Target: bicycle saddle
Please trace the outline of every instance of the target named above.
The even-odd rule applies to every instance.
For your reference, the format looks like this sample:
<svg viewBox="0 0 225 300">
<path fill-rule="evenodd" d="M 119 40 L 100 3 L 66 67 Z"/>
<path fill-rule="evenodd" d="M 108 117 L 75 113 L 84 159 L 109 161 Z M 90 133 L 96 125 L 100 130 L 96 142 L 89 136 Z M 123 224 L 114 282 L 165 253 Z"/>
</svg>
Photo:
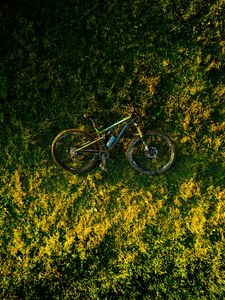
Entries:
<svg viewBox="0 0 225 300">
<path fill-rule="evenodd" d="M 85 113 L 84 116 L 84 118 L 91 120 L 94 120 L 95 118 L 95 116 L 88 113 Z"/>
</svg>

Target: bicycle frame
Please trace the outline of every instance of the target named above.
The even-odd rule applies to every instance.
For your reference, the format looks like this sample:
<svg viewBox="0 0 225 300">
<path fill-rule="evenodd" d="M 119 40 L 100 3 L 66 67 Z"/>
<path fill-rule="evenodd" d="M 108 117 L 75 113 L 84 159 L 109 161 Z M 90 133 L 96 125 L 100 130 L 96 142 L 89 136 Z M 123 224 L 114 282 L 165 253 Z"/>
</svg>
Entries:
<svg viewBox="0 0 225 300">
<path fill-rule="evenodd" d="M 142 139 L 142 133 L 140 128 L 133 118 L 132 115 L 129 116 L 121 120 L 102 130 L 98 130 L 94 124 L 95 131 L 96 129 L 97 136 L 93 141 L 84 143 L 80 148 L 76 149 L 76 152 L 83 150 L 86 152 L 95 152 L 94 150 L 85 150 L 87 147 L 100 141 L 104 139 L 105 139 L 105 134 L 110 131 L 114 130 L 117 126 L 125 122 L 127 123 L 123 126 L 123 127 L 115 140 L 109 148 L 107 148 L 107 151 L 110 151 L 118 142 L 123 135 L 126 130 L 131 124 L 135 124 L 137 128 L 139 134 Z M 98 149 L 96 152 L 99 152 Z"/>
</svg>

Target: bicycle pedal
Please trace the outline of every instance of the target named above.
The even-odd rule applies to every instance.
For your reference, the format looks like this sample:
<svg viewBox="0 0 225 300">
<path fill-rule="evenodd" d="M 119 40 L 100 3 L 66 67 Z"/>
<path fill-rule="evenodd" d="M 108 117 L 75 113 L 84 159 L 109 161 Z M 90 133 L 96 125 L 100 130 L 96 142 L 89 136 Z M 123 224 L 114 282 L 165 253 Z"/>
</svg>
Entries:
<svg viewBox="0 0 225 300">
<path fill-rule="evenodd" d="M 108 170 L 106 166 L 107 165 L 105 165 L 101 163 L 100 165 L 99 165 L 102 170 L 106 172 L 108 172 Z"/>
</svg>

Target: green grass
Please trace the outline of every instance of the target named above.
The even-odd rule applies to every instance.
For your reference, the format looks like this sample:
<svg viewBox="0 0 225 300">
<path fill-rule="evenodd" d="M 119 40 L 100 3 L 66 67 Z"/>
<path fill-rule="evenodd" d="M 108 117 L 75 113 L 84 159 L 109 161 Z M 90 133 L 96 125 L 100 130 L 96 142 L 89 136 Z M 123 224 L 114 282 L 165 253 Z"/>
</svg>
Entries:
<svg viewBox="0 0 225 300">
<path fill-rule="evenodd" d="M 202 299 L 223 299 L 225 288 L 225 259 L 224 236 L 225 215 L 224 164 L 225 151 L 224 144 L 225 115 L 224 100 L 225 91 L 224 80 L 224 22 L 225 6 L 223 0 L 211 1 L 196 0 L 185 3 L 179 0 L 173 1 L 97 1 L 38 1 L 34 3 L 20 0 L 13 5 L 7 4 L 2 7 L 0 63 L 0 115 L 1 137 L 0 161 L 0 299 Z M 58 132 L 67 128 L 86 128 L 90 131 L 92 126 L 81 116 L 88 111 L 95 111 L 98 125 L 108 125 L 128 114 L 131 106 L 138 108 L 147 129 L 158 129 L 170 136 L 176 146 L 176 159 L 172 168 L 161 176 L 149 177 L 135 172 L 128 163 L 124 151 L 133 133 L 128 133 L 121 146 L 110 156 L 109 173 L 104 173 L 98 167 L 83 175 L 74 175 L 64 172 L 54 165 L 50 151 L 52 141 Z"/>
</svg>

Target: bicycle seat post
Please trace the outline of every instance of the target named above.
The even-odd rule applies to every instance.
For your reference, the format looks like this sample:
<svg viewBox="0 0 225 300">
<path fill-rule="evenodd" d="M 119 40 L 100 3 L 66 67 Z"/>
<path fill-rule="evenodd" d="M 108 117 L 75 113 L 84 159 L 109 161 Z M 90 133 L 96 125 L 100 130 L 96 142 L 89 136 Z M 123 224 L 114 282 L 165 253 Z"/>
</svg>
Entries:
<svg viewBox="0 0 225 300">
<path fill-rule="evenodd" d="M 84 117 L 92 122 L 94 128 L 97 134 L 98 136 L 99 134 L 99 130 L 98 130 L 96 125 L 94 116 L 93 115 L 85 114 Z"/>
<path fill-rule="evenodd" d="M 97 134 L 98 136 L 99 134 L 99 130 L 97 128 L 94 118 L 92 118 L 90 119 Z"/>
</svg>

